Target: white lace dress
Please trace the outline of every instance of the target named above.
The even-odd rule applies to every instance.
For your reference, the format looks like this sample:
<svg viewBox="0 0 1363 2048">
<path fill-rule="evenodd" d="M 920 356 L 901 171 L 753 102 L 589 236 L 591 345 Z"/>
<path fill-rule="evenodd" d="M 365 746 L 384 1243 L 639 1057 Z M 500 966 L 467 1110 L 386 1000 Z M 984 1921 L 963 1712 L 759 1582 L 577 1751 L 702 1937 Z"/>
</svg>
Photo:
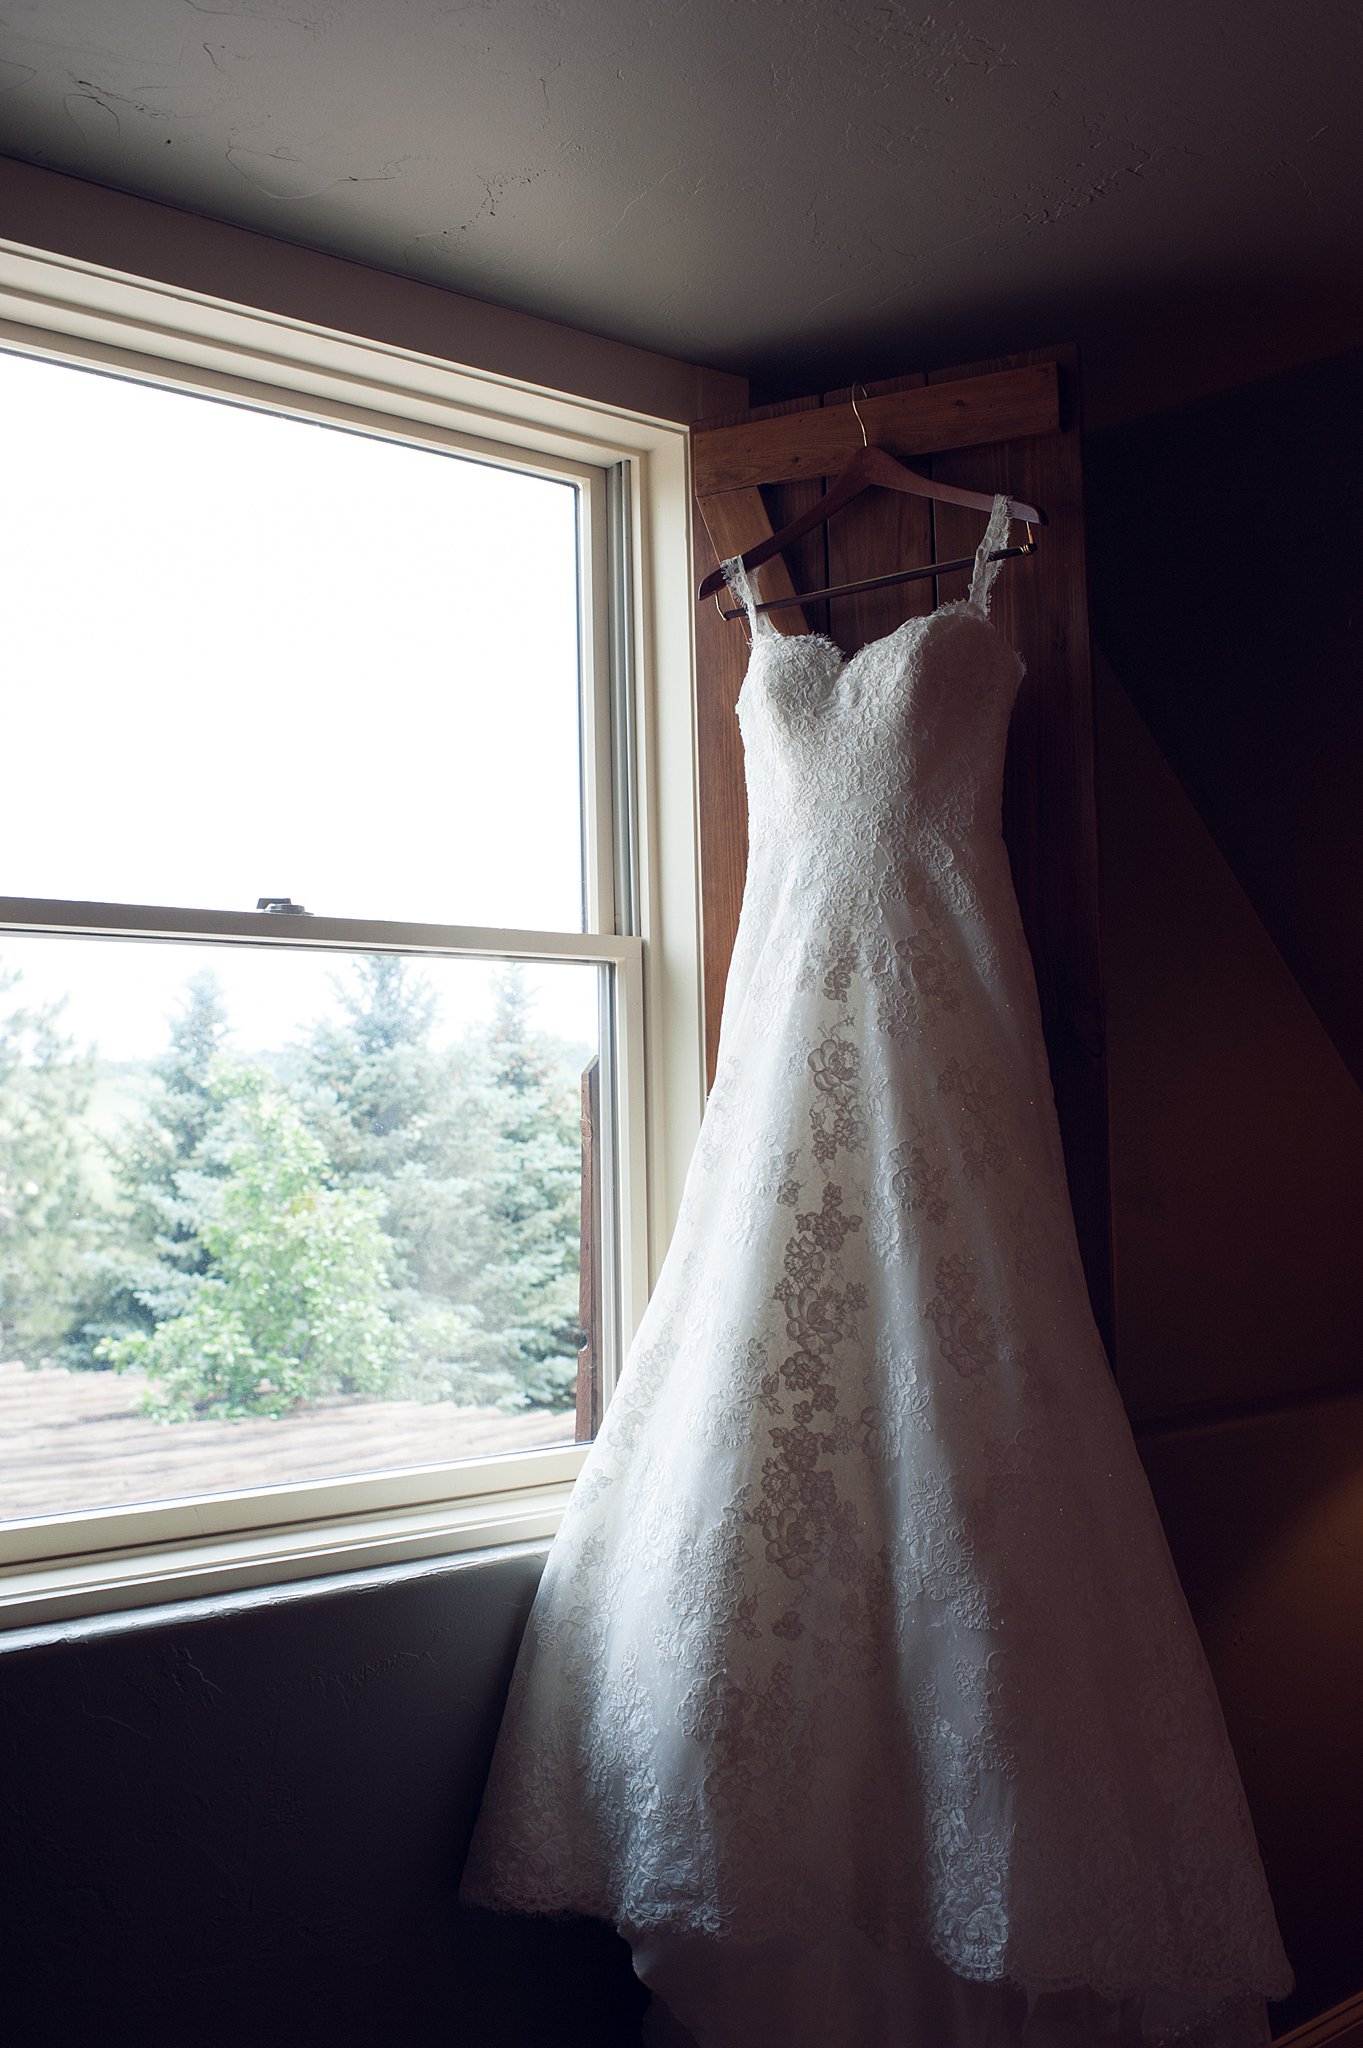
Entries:
<svg viewBox="0 0 1363 2048">
<path fill-rule="evenodd" d="M 968 599 L 912 620 L 847 661 L 828 639 L 782 637 L 758 614 L 739 710 L 747 763 L 751 855 L 714 1082 L 670 1254 L 550 1555 L 522 1648 L 462 1891 L 466 1901 L 525 1912 L 594 1914 L 622 1929 L 653 1999 L 652 2036 L 726 2048 L 1074 2048 L 1180 2040 L 1242 2048 L 1269 2040 L 1264 2001 L 1291 1984 L 1219 1705 L 1094 1326 L 1075 1244 L 1035 990 L 999 828 L 1002 761 L 1022 663 L 987 621 L 988 590 L 1008 516 L 998 500 Z"/>
</svg>

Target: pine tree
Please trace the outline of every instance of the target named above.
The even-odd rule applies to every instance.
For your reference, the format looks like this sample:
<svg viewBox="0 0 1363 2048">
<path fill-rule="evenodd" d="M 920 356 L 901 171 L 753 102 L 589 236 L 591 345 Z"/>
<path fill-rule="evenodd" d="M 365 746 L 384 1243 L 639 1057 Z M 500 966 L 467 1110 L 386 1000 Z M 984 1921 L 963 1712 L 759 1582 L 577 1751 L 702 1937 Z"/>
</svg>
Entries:
<svg viewBox="0 0 1363 2048">
<path fill-rule="evenodd" d="M 447 1065 L 430 1045 L 437 1003 L 435 990 L 399 955 L 373 954 L 357 957 L 348 980 L 332 978 L 343 1019 L 315 1024 L 303 1056 L 302 1079 L 320 1093 L 312 1115 L 326 1133 L 328 1154 L 335 1172 L 371 1186 L 395 1178 L 412 1162 L 433 1165 Z"/>
<path fill-rule="evenodd" d="M 66 1343 L 90 1242 L 90 1203 L 85 1181 L 80 1120 L 89 1103 L 93 1082 L 93 1065 L 58 1028 L 62 1002 L 28 1007 L 16 1003 L 0 1011 L 0 1357 L 36 1366 L 59 1359 Z M 17 971 L 0 971 L 0 1005 L 4 1005 L 22 979 Z"/>
<path fill-rule="evenodd" d="M 201 971 L 186 983 L 182 1010 L 171 1021 L 169 1046 L 150 1066 L 150 1085 L 142 1115 L 120 1130 L 108 1149 L 115 1187 L 115 1212 L 99 1220 L 97 1239 L 87 1256 L 83 1307 L 65 1355 L 73 1365 L 98 1366 L 101 1341 L 138 1332 L 146 1333 L 187 1306 L 194 1278 L 206 1269 L 208 1258 L 198 1233 L 198 1213 L 183 1191 L 181 1176 L 189 1169 L 212 1173 L 203 1160 L 204 1145 L 220 1113 L 212 1078 L 231 1034 L 221 986 L 213 972 Z"/>
<path fill-rule="evenodd" d="M 211 971 L 201 971 L 187 982 L 183 1010 L 172 1020 L 169 1048 L 152 1066 L 155 1091 L 148 1117 L 131 1136 L 120 1140 L 120 1181 L 130 1201 L 132 1231 L 150 1240 L 163 1264 L 175 1275 L 203 1272 L 205 1259 L 192 1206 L 186 1204 L 180 1178 L 187 1167 L 204 1171 L 203 1147 L 221 1112 L 215 1076 L 229 1037 L 229 1022 L 220 983 Z M 184 1298 L 185 1290 L 167 1275 L 146 1291 L 145 1302 L 153 1314 L 162 1314 Z"/>
<path fill-rule="evenodd" d="M 487 1116 L 492 1144 L 480 1194 L 485 1256 L 476 1299 L 482 1315 L 484 1360 L 511 1372 L 519 1405 L 561 1407 L 569 1402 L 577 1373 L 581 1175 L 580 1106 L 575 1078 L 531 1025 L 523 969 L 513 964 L 499 975 L 494 1015 L 485 1051 Z"/>
<path fill-rule="evenodd" d="M 395 1308 L 406 1340 L 412 1389 L 427 1396 L 511 1407 L 564 1404 L 575 1381 L 580 1137 L 575 1081 L 531 1027 L 522 970 L 509 968 L 499 980 L 494 1020 L 451 1051 L 433 1043 L 438 1001 L 430 984 L 399 956 L 363 956 L 339 988 L 342 1016 L 314 1027 L 298 1070 L 307 1121 L 325 1145 L 334 1186 L 364 1186 L 380 1198 L 379 1216 L 401 1262 Z"/>
<path fill-rule="evenodd" d="M 472 1301 L 476 1271 L 468 1219 L 478 1199 L 482 1135 L 460 1097 L 456 1059 L 432 1041 L 439 1000 L 430 983 L 399 955 L 363 955 L 354 961 L 348 980 L 335 982 L 342 1017 L 315 1025 L 297 1066 L 301 1101 L 308 1124 L 325 1146 L 332 1185 L 364 1187 L 378 1198 L 380 1219 L 395 1254 L 394 1313 L 403 1326 L 413 1391 L 436 1398 L 448 1397 L 456 1383 L 465 1398 L 492 1398 L 496 1388 L 466 1388 L 460 1380 L 478 1315 Z"/>
</svg>

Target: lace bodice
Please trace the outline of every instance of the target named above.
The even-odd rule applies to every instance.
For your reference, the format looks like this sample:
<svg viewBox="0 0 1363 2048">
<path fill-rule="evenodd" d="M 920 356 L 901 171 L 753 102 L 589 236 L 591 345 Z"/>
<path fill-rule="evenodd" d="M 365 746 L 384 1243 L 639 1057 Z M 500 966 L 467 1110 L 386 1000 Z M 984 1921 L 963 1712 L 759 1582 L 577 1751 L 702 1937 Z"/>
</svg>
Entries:
<svg viewBox="0 0 1363 2048">
<path fill-rule="evenodd" d="M 911 620 L 848 658 L 822 635 L 783 636 L 755 607 L 752 591 L 739 560 L 724 563 L 724 576 L 749 608 L 753 637 L 751 658 L 737 707 L 743 734 L 748 803 L 750 883 L 766 911 L 773 885 L 781 883 L 800 899 L 806 916 L 817 903 L 827 913 L 912 886 L 912 870 L 938 876 L 980 843 L 997 839 L 1002 769 L 1009 719 L 1023 664 L 988 623 L 988 588 L 1007 526 L 1007 500 L 1000 498 L 981 546 L 968 598 Z"/>
</svg>

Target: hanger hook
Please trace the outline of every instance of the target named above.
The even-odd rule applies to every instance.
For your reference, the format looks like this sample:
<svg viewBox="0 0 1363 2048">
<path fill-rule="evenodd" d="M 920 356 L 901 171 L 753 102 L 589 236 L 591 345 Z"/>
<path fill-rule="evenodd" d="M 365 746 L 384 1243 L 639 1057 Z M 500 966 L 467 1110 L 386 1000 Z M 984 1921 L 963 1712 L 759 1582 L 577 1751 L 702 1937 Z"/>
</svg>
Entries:
<svg viewBox="0 0 1363 2048">
<path fill-rule="evenodd" d="M 852 409 L 862 433 L 864 447 L 869 446 L 867 431 L 856 402 L 856 381 L 851 388 L 851 401 Z"/>
</svg>

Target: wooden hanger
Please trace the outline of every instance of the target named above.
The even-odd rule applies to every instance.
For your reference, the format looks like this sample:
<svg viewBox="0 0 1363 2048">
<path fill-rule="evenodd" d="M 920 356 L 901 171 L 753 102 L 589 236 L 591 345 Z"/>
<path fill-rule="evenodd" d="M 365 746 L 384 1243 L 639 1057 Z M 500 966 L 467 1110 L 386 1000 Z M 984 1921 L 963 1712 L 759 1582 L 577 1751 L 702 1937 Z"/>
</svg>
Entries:
<svg viewBox="0 0 1363 2048">
<path fill-rule="evenodd" d="M 815 506 L 739 557 L 745 570 L 757 568 L 837 513 L 869 487 L 880 487 L 990 513 L 994 503 L 993 495 L 938 482 L 912 469 L 882 449 L 867 443 L 851 457 Z M 963 564 L 939 563 L 774 601 L 761 610 L 835 596 L 948 571 Z M 1047 524 L 1045 514 L 1038 507 L 1008 499 L 1009 516 L 1031 526 Z M 699 585 L 700 601 L 726 587 L 722 568 L 710 572 Z M 1002 555 L 1030 553 L 1035 544 L 1030 535 L 1027 545 L 998 551 Z M 866 435 L 854 398 L 852 408 Z"/>
</svg>

